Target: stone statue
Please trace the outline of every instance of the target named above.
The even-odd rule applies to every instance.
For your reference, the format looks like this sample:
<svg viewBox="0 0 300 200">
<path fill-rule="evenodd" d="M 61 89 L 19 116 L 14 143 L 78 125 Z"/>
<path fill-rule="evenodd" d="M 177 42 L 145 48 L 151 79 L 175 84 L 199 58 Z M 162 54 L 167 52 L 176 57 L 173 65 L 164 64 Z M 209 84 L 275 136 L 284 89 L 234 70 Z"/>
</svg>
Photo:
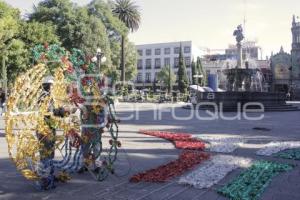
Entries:
<svg viewBox="0 0 300 200">
<path fill-rule="evenodd" d="M 237 43 L 241 43 L 241 42 L 244 38 L 242 25 L 238 25 L 236 30 L 234 31 L 233 36 L 237 37 L 236 38 Z"/>
</svg>

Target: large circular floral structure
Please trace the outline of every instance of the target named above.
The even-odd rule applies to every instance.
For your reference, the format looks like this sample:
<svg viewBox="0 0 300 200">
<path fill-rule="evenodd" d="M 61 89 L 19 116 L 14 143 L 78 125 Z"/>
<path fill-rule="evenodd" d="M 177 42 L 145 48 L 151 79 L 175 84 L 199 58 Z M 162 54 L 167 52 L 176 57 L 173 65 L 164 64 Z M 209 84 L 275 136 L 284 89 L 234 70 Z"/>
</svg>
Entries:
<svg viewBox="0 0 300 200">
<path fill-rule="evenodd" d="M 34 59 L 38 64 L 17 78 L 8 98 L 7 105 L 7 111 L 5 115 L 6 131 L 6 137 L 8 144 L 9 155 L 15 164 L 17 168 L 23 175 L 27 179 L 34 181 L 40 189 L 50 189 L 55 187 L 55 181 L 66 181 L 69 177 L 68 172 L 89 171 L 98 180 L 103 180 L 108 174 L 108 172 L 113 172 L 113 164 L 116 159 L 117 154 L 117 150 L 120 145 L 118 138 L 118 127 L 114 109 L 113 102 L 102 90 L 102 78 L 96 70 L 95 65 L 87 59 L 81 51 L 77 50 L 73 50 L 72 54 L 67 53 L 64 49 L 56 45 L 46 46 L 39 45 L 34 50 Z M 51 88 L 45 92 L 43 82 L 49 75 L 49 65 L 55 65 L 55 70 L 53 70 L 53 83 Z M 103 154 L 103 149 L 102 135 L 106 126 L 110 134 L 111 138 L 106 146 L 107 152 Z M 88 78 L 87 74 L 91 74 L 93 69 L 96 76 Z M 78 115 L 75 114 L 76 108 Z"/>
</svg>

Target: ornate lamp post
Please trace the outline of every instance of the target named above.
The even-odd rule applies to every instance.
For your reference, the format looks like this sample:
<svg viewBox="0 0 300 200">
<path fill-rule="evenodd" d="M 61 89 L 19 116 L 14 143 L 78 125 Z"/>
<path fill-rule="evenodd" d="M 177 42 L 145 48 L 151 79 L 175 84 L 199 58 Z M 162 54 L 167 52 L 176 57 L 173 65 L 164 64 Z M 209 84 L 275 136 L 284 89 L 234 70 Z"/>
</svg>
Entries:
<svg viewBox="0 0 300 200">
<path fill-rule="evenodd" d="M 102 63 L 106 62 L 106 56 L 105 58 L 104 54 L 100 48 L 97 48 L 97 49 L 96 60 L 95 58 L 93 59 L 98 61 L 97 62 L 97 66 L 100 74 L 101 64 Z"/>
</svg>

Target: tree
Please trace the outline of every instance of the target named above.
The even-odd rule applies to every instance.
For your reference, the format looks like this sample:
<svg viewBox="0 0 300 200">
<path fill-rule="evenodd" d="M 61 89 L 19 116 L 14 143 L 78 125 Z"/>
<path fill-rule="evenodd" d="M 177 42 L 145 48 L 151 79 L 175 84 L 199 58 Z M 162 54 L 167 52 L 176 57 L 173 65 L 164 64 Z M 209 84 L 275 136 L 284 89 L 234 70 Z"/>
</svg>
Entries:
<svg viewBox="0 0 300 200">
<path fill-rule="evenodd" d="M 202 78 L 198 79 L 198 83 L 202 86 L 205 86 L 207 81 L 207 78 L 206 73 L 203 68 L 200 57 L 197 57 L 196 66 L 196 67 L 198 74 L 203 76 Z"/>
<path fill-rule="evenodd" d="M 128 29 L 124 23 L 116 16 L 114 16 L 113 12 L 112 14 L 113 4 L 107 3 L 102 0 L 93 0 L 88 6 L 88 8 L 90 15 L 96 16 L 98 18 L 102 21 L 106 28 L 106 31 L 111 41 L 119 41 L 122 35 L 127 35 L 128 31 Z"/>
<path fill-rule="evenodd" d="M 111 52 L 112 52 L 111 56 L 111 60 L 112 66 L 108 69 L 106 73 L 111 77 L 113 77 L 113 82 L 120 80 L 120 76 L 119 69 L 121 61 L 121 57 L 119 52 L 121 52 L 121 47 L 120 43 L 122 35 L 128 35 L 128 29 L 124 23 L 116 16 L 112 12 L 113 6 L 114 4 L 107 3 L 102 0 L 93 0 L 88 6 L 89 13 L 102 21 L 106 28 L 106 32 L 109 38 Z M 125 49 L 128 49 L 125 53 L 125 80 L 127 81 L 132 80 L 135 76 L 137 72 L 136 66 L 137 60 L 137 53 L 134 44 L 130 43 L 127 37 L 125 37 Z"/>
<path fill-rule="evenodd" d="M 139 10 L 137 6 L 130 0 L 116 0 L 115 5 L 114 3 L 113 13 L 129 28 L 132 32 L 138 30 L 141 19 Z M 121 79 L 124 85 L 125 79 L 125 35 L 122 35 L 121 38 Z"/>
<path fill-rule="evenodd" d="M 20 14 L 20 10 L 16 9 L 1 1 L 0 4 L 0 56 L 3 69 L 4 68 L 1 72 L 1 77 L 4 81 L 2 86 L 6 89 L 6 80 L 9 80 L 9 83 L 13 81 L 17 74 L 25 68 L 27 63 L 26 56 L 26 51 L 24 43 L 18 39 L 18 35 L 20 27 L 20 20 L 21 22 Z M 3 75 L 3 71 L 5 72 Z"/>
<path fill-rule="evenodd" d="M 125 80 L 128 81 L 132 80 L 136 77 L 137 73 L 137 57 L 138 57 L 135 45 L 132 43 L 128 41 L 125 42 L 125 47 L 127 50 L 125 53 L 125 62 L 126 66 L 125 71 Z"/>
<path fill-rule="evenodd" d="M 89 14 L 87 7 L 79 7 L 75 4 L 74 4 L 69 0 L 45 0 L 40 2 L 33 12 L 29 17 L 32 22 L 34 20 L 43 23 L 50 22 L 56 26 L 56 33 L 59 37 L 63 46 L 68 50 L 75 48 L 82 49 L 84 53 L 90 56 L 95 55 L 97 48 L 101 48 L 105 54 L 108 61 L 107 65 L 109 66 L 110 62 L 110 54 L 111 54 L 109 46 L 110 46 L 108 37 L 106 32 L 106 28 L 100 19 L 94 16 Z"/>
<path fill-rule="evenodd" d="M 18 75 L 26 70 L 30 67 L 30 52 L 23 41 L 19 39 L 13 39 L 8 49 L 6 66 L 7 72 L 8 83 L 13 83 L 13 82 Z"/>
<path fill-rule="evenodd" d="M 166 85 L 168 89 L 168 93 L 170 93 L 172 89 L 172 87 L 174 84 L 176 80 L 176 75 L 172 71 L 170 66 L 169 65 L 164 67 L 163 67 L 159 73 L 157 75 L 157 80 L 161 81 L 162 82 Z"/>
<path fill-rule="evenodd" d="M 15 9 L 4 2 L 0 1 L 0 47 L 2 54 L 3 52 L 3 51 L 16 35 L 18 33 L 19 29 L 19 27 L 20 13 L 18 9 Z"/>
<path fill-rule="evenodd" d="M 198 84 L 197 81 L 197 77 L 196 79 L 195 75 L 199 74 L 197 73 L 198 71 L 196 67 L 196 64 L 193 58 L 191 65 L 192 73 L 192 84 L 194 85 Z"/>
<path fill-rule="evenodd" d="M 178 74 L 178 88 L 181 93 L 187 93 L 187 88 L 189 83 L 187 73 L 185 64 L 183 56 L 182 48 L 180 45 L 179 62 L 179 66 L 177 76 Z"/>
</svg>

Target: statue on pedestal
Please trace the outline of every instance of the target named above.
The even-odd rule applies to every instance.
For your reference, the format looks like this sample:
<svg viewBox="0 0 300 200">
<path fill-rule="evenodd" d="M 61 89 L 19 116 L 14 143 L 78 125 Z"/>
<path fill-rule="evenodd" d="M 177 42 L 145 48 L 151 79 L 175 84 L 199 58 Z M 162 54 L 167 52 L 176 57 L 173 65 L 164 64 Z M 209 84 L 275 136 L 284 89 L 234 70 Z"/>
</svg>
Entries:
<svg viewBox="0 0 300 200">
<path fill-rule="evenodd" d="M 244 38 L 243 30 L 242 25 L 238 25 L 236 30 L 234 31 L 233 36 L 237 37 L 236 38 L 237 43 L 240 44 L 241 42 Z"/>
</svg>

